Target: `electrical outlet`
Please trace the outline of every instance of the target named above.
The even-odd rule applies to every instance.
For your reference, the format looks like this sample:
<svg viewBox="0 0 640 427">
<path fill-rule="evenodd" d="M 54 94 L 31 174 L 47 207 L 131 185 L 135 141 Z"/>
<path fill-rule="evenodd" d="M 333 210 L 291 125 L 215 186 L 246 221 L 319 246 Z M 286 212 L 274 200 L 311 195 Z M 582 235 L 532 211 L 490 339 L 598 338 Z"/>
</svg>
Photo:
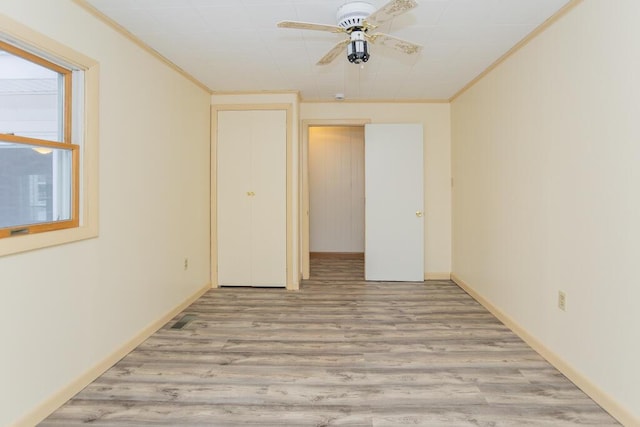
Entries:
<svg viewBox="0 0 640 427">
<path fill-rule="evenodd" d="M 565 292 L 561 291 L 559 291 L 558 294 L 558 308 L 563 311 L 566 311 L 566 296 Z"/>
<path fill-rule="evenodd" d="M 189 261 L 188 258 L 184 258 L 184 270 L 187 270 L 188 268 Z"/>
</svg>

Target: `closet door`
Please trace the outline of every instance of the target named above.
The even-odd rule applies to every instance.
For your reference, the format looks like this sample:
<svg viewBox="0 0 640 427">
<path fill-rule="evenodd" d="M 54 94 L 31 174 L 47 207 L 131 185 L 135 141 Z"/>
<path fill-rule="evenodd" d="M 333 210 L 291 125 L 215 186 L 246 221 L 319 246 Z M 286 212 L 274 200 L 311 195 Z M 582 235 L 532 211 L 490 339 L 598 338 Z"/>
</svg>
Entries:
<svg viewBox="0 0 640 427">
<path fill-rule="evenodd" d="M 255 286 L 286 286 L 286 117 L 286 110 L 269 110 L 267 111 L 252 111 L 252 121 L 256 133 L 252 147 L 251 169 L 253 193 L 251 210 L 252 236 L 252 281 Z"/>
<path fill-rule="evenodd" d="M 286 286 L 286 112 L 278 110 L 252 110 L 248 111 L 218 111 L 217 146 L 217 165 L 218 281 L 220 286 Z"/>
<path fill-rule="evenodd" d="M 218 111 L 217 143 L 217 189 L 218 281 L 221 286 L 247 286 L 251 284 L 250 256 L 251 252 L 251 198 L 247 193 L 251 191 L 251 177 L 249 173 L 248 153 L 250 153 L 253 136 L 252 128 L 246 125 L 246 113 L 235 111 Z"/>
</svg>

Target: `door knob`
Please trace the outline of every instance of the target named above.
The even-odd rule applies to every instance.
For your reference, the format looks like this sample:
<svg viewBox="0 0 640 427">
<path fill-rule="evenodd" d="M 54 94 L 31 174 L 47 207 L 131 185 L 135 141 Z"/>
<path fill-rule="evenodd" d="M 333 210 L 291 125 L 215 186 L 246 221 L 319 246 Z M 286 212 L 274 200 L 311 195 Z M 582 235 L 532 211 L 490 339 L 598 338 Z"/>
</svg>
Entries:
<svg viewBox="0 0 640 427">
<path fill-rule="evenodd" d="M 421 211 L 416 211 L 416 215 L 417 217 L 421 217 L 423 216 L 423 212 Z"/>
<path fill-rule="evenodd" d="M 255 193 L 251 191 L 249 192 L 247 192 L 247 196 L 255 196 Z"/>
</svg>

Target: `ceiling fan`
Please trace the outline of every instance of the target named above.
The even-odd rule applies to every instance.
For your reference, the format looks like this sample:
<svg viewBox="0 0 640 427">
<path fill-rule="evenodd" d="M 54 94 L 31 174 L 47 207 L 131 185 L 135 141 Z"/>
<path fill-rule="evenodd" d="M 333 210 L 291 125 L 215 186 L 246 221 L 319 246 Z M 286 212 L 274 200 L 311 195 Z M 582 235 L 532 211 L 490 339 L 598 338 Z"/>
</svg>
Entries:
<svg viewBox="0 0 640 427">
<path fill-rule="evenodd" d="M 374 32 L 378 25 L 394 18 L 414 8 L 419 4 L 414 0 L 392 0 L 377 10 L 369 3 L 365 1 L 350 1 L 337 8 L 337 25 L 330 25 L 291 21 L 283 21 L 278 23 L 278 27 L 332 32 L 337 33 L 346 33 L 348 37 L 335 45 L 331 50 L 318 61 L 317 65 L 326 65 L 335 60 L 346 47 L 348 60 L 352 63 L 359 64 L 368 61 L 370 55 L 367 42 L 375 43 L 392 48 L 406 54 L 411 55 L 419 53 L 422 47 L 416 44 L 382 33 Z"/>
</svg>

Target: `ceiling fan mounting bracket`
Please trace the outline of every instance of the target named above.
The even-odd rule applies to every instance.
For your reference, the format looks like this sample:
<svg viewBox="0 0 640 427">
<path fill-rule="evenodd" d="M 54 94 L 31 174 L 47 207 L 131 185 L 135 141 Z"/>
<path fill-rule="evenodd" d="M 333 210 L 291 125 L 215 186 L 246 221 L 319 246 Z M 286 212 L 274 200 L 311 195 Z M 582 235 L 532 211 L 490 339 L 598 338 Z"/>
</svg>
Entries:
<svg viewBox="0 0 640 427">
<path fill-rule="evenodd" d="M 345 31 L 347 34 L 351 34 L 355 32 L 360 32 L 365 33 L 367 32 L 369 28 L 366 27 L 354 26 L 345 30 Z"/>
<path fill-rule="evenodd" d="M 365 19 L 367 17 L 377 9 L 371 4 L 364 1 L 352 1 L 347 3 L 346 3 L 339 7 L 336 16 L 337 16 L 338 26 L 345 29 L 349 33 L 353 32 L 355 27 L 359 27 L 365 30 L 368 29 L 368 25 Z"/>
</svg>

